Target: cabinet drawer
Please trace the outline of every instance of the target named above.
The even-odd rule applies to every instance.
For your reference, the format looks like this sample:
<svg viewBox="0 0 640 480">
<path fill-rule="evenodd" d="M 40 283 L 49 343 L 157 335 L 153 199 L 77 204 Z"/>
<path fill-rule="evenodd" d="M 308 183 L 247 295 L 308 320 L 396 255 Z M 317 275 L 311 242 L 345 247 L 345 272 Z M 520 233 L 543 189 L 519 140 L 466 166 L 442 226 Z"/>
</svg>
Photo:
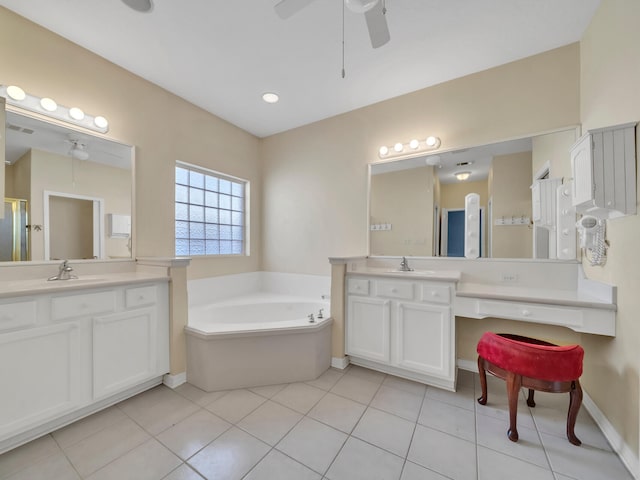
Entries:
<svg viewBox="0 0 640 480">
<path fill-rule="evenodd" d="M 155 304 L 157 300 L 156 295 L 156 286 L 146 286 L 142 287 L 129 288 L 125 292 L 125 304 L 126 308 L 133 308 Z"/>
<path fill-rule="evenodd" d="M 350 278 L 348 280 L 347 289 L 349 294 L 369 295 L 369 280 L 365 279 Z"/>
<path fill-rule="evenodd" d="M 51 305 L 52 319 L 53 321 L 82 316 L 86 316 L 115 311 L 116 301 L 115 291 L 104 291 L 106 292 L 86 293 L 72 296 L 56 297 L 52 299 Z"/>
<path fill-rule="evenodd" d="M 421 300 L 425 302 L 443 304 L 451 304 L 451 287 L 448 285 L 426 284 L 421 284 Z"/>
<path fill-rule="evenodd" d="M 414 297 L 413 283 L 398 282 L 378 281 L 376 284 L 376 295 L 385 297 L 412 300 Z"/>
<path fill-rule="evenodd" d="M 543 323 L 550 323 L 557 324 L 560 318 L 565 326 L 581 326 L 583 323 L 583 312 L 578 309 L 564 308 L 514 302 L 506 302 L 483 300 L 478 301 L 478 314 L 482 316 L 491 316 L 501 318 Z"/>
<path fill-rule="evenodd" d="M 36 324 L 37 309 L 35 300 L 28 301 L 16 302 L 1 304 L 0 307 L 0 331 L 2 331 L 30 326 Z"/>
</svg>

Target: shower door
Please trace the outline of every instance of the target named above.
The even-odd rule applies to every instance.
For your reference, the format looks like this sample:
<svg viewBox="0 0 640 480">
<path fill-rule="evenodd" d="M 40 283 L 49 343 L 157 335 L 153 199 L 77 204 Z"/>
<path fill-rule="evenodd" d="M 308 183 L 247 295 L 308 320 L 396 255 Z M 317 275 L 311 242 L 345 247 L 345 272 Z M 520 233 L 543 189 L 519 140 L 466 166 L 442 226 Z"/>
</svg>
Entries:
<svg viewBox="0 0 640 480">
<path fill-rule="evenodd" d="M 4 217 L 0 219 L 0 261 L 25 261 L 30 259 L 29 251 L 28 228 L 28 200 L 20 199 L 4 198 Z"/>
</svg>

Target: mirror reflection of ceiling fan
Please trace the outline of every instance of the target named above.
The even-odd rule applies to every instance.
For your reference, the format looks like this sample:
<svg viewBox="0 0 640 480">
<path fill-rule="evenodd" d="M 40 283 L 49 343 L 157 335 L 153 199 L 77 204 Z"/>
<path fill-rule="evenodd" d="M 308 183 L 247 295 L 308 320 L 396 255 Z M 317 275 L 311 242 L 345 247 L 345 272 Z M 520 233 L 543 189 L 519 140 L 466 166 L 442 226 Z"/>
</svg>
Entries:
<svg viewBox="0 0 640 480">
<path fill-rule="evenodd" d="M 355 13 L 364 13 L 365 18 L 371 42 L 373 48 L 378 48 L 384 45 L 390 41 L 390 35 L 385 15 L 386 13 L 385 0 L 344 0 L 344 4 L 346 8 Z M 278 16 L 283 19 L 287 19 L 317 0 L 281 0 L 274 8 Z"/>
</svg>

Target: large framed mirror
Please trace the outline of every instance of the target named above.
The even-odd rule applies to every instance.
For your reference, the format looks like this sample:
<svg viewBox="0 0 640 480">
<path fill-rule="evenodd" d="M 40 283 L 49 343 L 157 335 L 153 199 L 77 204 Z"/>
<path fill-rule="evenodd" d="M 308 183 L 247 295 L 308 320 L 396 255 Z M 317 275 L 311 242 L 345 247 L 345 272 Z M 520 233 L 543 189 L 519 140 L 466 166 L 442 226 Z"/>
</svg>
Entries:
<svg viewBox="0 0 640 480">
<path fill-rule="evenodd" d="M 369 165 L 369 255 L 374 256 L 440 256 L 463 257 L 465 195 L 476 192 L 480 198 L 480 257 L 499 258 L 553 259 L 553 249 L 549 247 L 553 240 L 554 232 L 536 227 L 533 220 L 532 184 L 537 180 L 552 178 L 570 179 L 571 170 L 569 149 L 579 136 L 579 127 L 572 126 L 542 134 L 463 149 L 431 153 L 427 155 L 373 163 Z"/>
<path fill-rule="evenodd" d="M 4 187 L 4 216 L 0 221 L 0 262 L 24 261 L 91 260 L 132 259 L 133 172 L 134 152 L 133 147 L 20 112 L 8 108 L 5 112 Z"/>
</svg>

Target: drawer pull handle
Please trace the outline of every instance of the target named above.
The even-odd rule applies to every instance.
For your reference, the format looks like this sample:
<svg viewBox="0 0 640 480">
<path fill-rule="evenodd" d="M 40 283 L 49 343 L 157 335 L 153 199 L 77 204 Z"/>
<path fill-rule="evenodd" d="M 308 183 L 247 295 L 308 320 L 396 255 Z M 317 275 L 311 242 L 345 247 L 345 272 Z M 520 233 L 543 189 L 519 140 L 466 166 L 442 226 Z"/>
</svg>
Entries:
<svg viewBox="0 0 640 480">
<path fill-rule="evenodd" d="M 524 309 L 523 311 L 522 309 L 522 314 L 524 317 L 528 317 L 532 315 L 531 311 Z"/>
</svg>

